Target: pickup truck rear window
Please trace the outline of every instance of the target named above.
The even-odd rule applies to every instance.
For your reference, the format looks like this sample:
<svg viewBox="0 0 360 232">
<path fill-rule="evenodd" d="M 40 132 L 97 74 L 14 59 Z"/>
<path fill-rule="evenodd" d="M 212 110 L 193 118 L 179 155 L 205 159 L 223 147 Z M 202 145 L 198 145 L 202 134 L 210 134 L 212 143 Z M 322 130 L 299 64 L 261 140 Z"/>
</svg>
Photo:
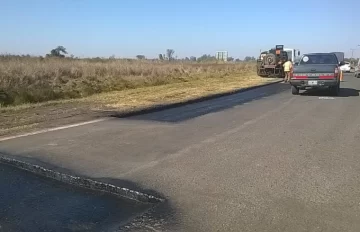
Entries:
<svg viewBox="0 0 360 232">
<path fill-rule="evenodd" d="M 310 54 L 308 55 L 304 55 L 301 60 L 299 64 L 301 65 L 305 65 L 310 64 L 308 65 L 317 64 L 339 64 L 335 55 L 327 54 Z"/>
</svg>

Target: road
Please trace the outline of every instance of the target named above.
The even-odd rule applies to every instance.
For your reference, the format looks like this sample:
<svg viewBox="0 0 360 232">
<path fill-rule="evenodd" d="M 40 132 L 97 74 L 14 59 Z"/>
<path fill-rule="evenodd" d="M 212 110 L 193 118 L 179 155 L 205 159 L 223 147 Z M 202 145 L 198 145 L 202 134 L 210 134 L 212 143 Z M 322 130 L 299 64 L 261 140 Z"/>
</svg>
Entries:
<svg viewBox="0 0 360 232">
<path fill-rule="evenodd" d="M 134 231 L 141 227 L 161 231 L 354 231 L 360 231 L 360 106 L 360 80 L 346 73 L 340 96 L 327 98 L 323 93 L 310 93 L 299 96 L 292 96 L 288 84 L 278 84 L 222 98 L 155 113 L 128 118 L 114 118 L 102 122 L 4 141 L 0 143 L 0 152 L 21 159 L 66 172 L 75 173 L 148 193 L 157 192 L 168 200 L 168 207 L 171 211 L 171 223 L 140 221 L 130 229 Z M 168 212 L 164 211 L 155 213 L 164 214 L 157 217 L 159 221 Z"/>
<path fill-rule="evenodd" d="M 40 177 L 28 172 L 6 165 L 0 164 L 0 231 L 9 232 L 18 232 L 22 231 L 30 232 L 49 231 L 53 232 L 57 231 L 62 232 L 69 231 L 115 231 L 122 223 L 126 223 L 139 213 L 142 213 L 150 207 L 148 204 L 136 203 L 132 201 L 119 198 L 106 194 L 78 188 Z"/>
</svg>

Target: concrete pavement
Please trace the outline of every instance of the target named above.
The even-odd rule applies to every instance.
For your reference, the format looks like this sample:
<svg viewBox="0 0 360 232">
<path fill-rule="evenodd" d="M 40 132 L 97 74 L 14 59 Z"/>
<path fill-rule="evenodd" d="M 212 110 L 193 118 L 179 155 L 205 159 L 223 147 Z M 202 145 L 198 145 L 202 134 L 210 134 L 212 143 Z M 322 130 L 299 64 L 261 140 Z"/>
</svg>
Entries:
<svg viewBox="0 0 360 232">
<path fill-rule="evenodd" d="M 174 210 L 173 223 L 167 224 L 146 220 L 133 224 L 132 230 L 154 223 L 149 227 L 165 231 L 360 231 L 360 133 L 359 80 L 350 75 L 345 75 L 340 96 L 331 98 L 321 98 L 322 94 L 311 93 L 300 96 L 292 96 L 288 84 L 278 84 L 226 97 L 155 113 L 124 119 L 115 119 L 68 129 L 0 142 L 0 152 L 15 157 L 59 170 L 86 176 L 146 192 L 158 191 L 167 199 Z M 162 210 L 159 220 L 168 213 Z M 137 183 L 130 186 L 126 183 Z"/>
</svg>

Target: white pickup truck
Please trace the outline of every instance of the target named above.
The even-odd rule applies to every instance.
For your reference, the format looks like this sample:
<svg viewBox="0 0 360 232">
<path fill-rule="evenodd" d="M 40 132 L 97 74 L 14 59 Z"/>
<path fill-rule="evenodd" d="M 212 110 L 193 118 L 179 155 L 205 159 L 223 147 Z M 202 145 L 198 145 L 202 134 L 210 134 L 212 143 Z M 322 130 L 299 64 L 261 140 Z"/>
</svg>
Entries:
<svg viewBox="0 0 360 232">
<path fill-rule="evenodd" d="M 345 60 L 345 64 L 342 66 L 340 68 L 341 71 L 349 73 L 350 71 L 351 73 L 351 63 L 346 61 Z"/>
<path fill-rule="evenodd" d="M 360 78 L 360 58 L 356 66 L 355 67 L 355 77 Z"/>
<path fill-rule="evenodd" d="M 293 63 L 298 63 L 300 61 L 300 57 L 301 57 L 300 51 L 299 49 L 289 48 L 284 48 L 284 50 L 285 52 L 286 50 L 289 60 L 290 58 Z"/>
</svg>

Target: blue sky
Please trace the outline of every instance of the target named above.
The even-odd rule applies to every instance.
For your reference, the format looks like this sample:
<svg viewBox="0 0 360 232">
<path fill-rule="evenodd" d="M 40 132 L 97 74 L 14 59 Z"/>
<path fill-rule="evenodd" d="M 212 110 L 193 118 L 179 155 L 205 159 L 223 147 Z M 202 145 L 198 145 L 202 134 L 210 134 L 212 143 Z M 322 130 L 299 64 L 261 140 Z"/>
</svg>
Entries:
<svg viewBox="0 0 360 232">
<path fill-rule="evenodd" d="M 143 54 L 149 58 L 156 57 L 160 53 L 164 53 L 167 48 L 173 48 L 177 57 L 198 56 L 205 54 L 213 54 L 218 50 L 227 50 L 230 56 L 237 58 L 243 58 L 248 55 L 257 56 L 260 49 L 268 49 L 278 44 L 283 44 L 287 47 L 299 48 L 302 52 L 329 51 L 345 51 L 347 56 L 351 56 L 350 48 L 357 48 L 353 55 L 360 57 L 360 27 L 360 0 L 349 0 L 342 3 L 337 0 L 270 1 L 266 0 L 216 0 L 151 0 L 59 0 L 55 1 L 45 0 L 0 0 L 0 53 L 43 55 L 49 52 L 53 48 L 59 45 L 66 47 L 69 53 L 82 57 L 94 56 L 107 57 L 113 55 L 117 57 L 134 57 L 138 54 Z"/>
</svg>

